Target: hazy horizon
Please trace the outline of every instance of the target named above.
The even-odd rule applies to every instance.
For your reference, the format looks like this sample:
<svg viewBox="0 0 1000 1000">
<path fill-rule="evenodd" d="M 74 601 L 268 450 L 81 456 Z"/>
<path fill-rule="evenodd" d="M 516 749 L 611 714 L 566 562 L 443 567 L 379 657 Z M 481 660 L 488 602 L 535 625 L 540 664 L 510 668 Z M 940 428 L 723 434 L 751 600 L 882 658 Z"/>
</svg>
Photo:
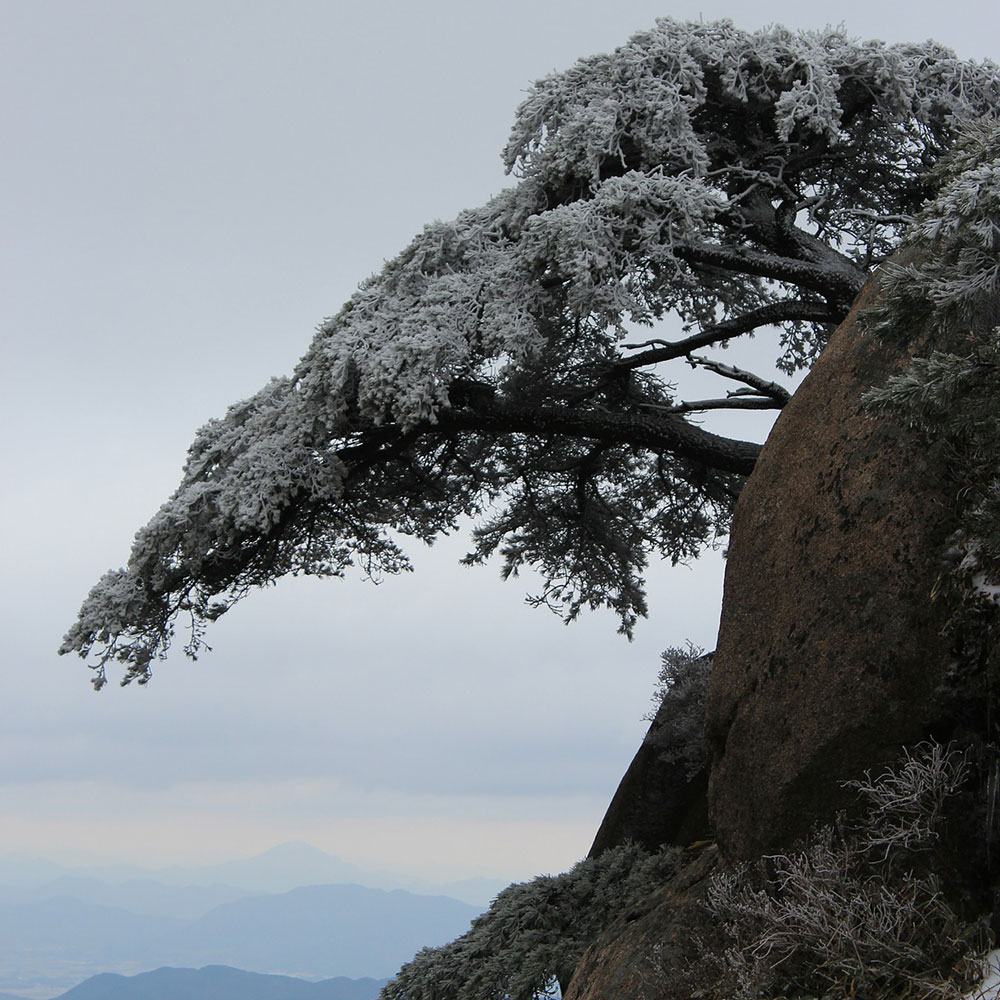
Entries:
<svg viewBox="0 0 1000 1000">
<path fill-rule="evenodd" d="M 40 853 L 26 848 L 0 852 L 0 888 L 41 890 L 62 879 L 88 879 L 112 885 L 134 880 L 173 886 L 199 886 L 226 885 L 248 892 L 277 893 L 308 886 L 330 884 L 355 884 L 387 891 L 398 889 L 419 894 L 440 894 L 484 906 L 509 882 L 471 872 L 460 878 L 450 877 L 447 871 L 428 866 L 422 871 L 411 866 L 389 864 L 373 868 L 325 851 L 304 841 L 281 841 L 259 852 L 209 855 L 198 854 L 163 864 L 139 861 L 125 861 L 113 855 L 69 850 Z"/>
</svg>

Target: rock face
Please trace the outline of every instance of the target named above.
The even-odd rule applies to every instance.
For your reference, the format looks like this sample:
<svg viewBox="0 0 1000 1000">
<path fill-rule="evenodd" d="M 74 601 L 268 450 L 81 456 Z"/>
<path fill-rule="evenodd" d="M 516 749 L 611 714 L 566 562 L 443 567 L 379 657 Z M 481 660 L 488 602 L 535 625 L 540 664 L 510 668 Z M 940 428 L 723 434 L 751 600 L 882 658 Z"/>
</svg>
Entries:
<svg viewBox="0 0 1000 1000">
<path fill-rule="evenodd" d="M 707 775 L 704 771 L 691 780 L 687 777 L 682 766 L 663 761 L 660 750 L 646 737 L 621 781 L 595 838 L 588 857 L 596 857 L 605 851 L 628 841 L 634 841 L 652 852 L 664 844 L 684 846 L 710 836 L 707 809 Z"/>
<path fill-rule="evenodd" d="M 969 353 L 965 334 L 950 343 L 914 336 L 909 352 L 864 334 L 856 316 L 879 292 L 875 276 L 777 421 L 737 504 L 731 536 L 720 630 L 706 709 L 709 822 L 719 850 L 629 911 L 585 952 L 567 994 L 568 1000 L 645 1000 L 650 997 L 690 998 L 693 987 L 670 973 L 687 965 L 686 941 L 712 939 L 700 901 L 714 866 L 750 861 L 788 847 L 856 800 L 842 782 L 899 759 L 902 749 L 927 739 L 989 740 L 988 678 L 1000 676 L 1000 651 L 977 643 L 984 633 L 945 629 L 956 605 L 931 595 L 946 566 L 942 558 L 956 524 L 954 484 L 943 449 L 929 447 L 898 420 L 869 416 L 861 396 L 905 366 L 911 355 L 929 355 L 933 349 Z M 660 773 L 645 744 L 622 782 L 594 848 L 629 834 L 651 845 L 674 840 L 695 814 L 693 789 L 678 791 L 668 770 Z M 983 830 L 970 805 L 958 804 L 930 865 L 940 875 L 946 895 L 971 904 L 970 915 L 980 915 L 993 904 L 982 856 L 970 846 Z"/>
<path fill-rule="evenodd" d="M 668 696 L 661 704 L 636 755 L 621 781 L 602 822 L 588 856 L 596 857 L 605 851 L 630 840 L 653 852 L 665 844 L 684 846 L 710 837 L 707 810 L 707 770 L 699 753 L 697 760 L 689 761 L 683 752 L 668 754 L 672 728 L 669 723 L 671 713 L 689 706 L 677 706 L 676 699 Z M 696 726 L 702 725 L 704 696 L 699 690 Z M 711 663 L 711 655 L 700 658 L 700 662 Z"/>
<path fill-rule="evenodd" d="M 671 883 L 628 909 L 588 948 L 576 970 L 564 1000 L 641 1000 L 654 997 L 658 1000 L 688 1000 L 695 985 L 678 976 L 677 971 L 694 959 L 701 944 L 716 934 L 700 904 L 710 876 L 718 864 L 718 852 L 714 847 L 698 853 Z"/>
<path fill-rule="evenodd" d="M 873 279 L 777 422 L 737 504 L 731 537 L 720 632 L 707 710 L 706 733 L 711 762 L 709 811 L 721 850 L 729 860 L 749 859 L 790 843 L 849 800 L 839 782 L 898 757 L 901 747 L 933 735 L 946 740 L 954 724 L 941 689 L 954 658 L 951 641 L 940 634 L 948 609 L 931 598 L 952 518 L 945 462 L 898 422 L 870 417 L 863 409 L 861 395 L 904 365 L 907 356 L 862 334 L 855 316 L 876 293 L 877 279 Z M 928 353 L 918 342 L 913 353 Z"/>
<path fill-rule="evenodd" d="M 632 909 L 587 950 L 569 988 L 568 1000 L 642 1000 L 648 996 L 690 998 L 692 986 L 670 976 L 688 962 L 683 943 L 712 936 L 700 900 L 714 865 L 756 859 L 774 849 L 788 847 L 855 799 L 840 783 L 899 758 L 902 748 L 932 736 L 945 742 L 960 728 L 983 731 L 975 698 L 962 702 L 953 679 L 959 639 L 942 631 L 953 608 L 931 597 L 954 522 L 954 484 L 949 482 L 945 457 L 896 420 L 868 416 L 862 404 L 863 393 L 906 365 L 908 353 L 862 334 L 856 315 L 878 292 L 873 278 L 777 422 L 737 504 L 729 550 L 721 624 L 706 710 L 709 820 L 720 850 Z M 595 843 L 595 850 L 627 834 L 649 844 L 676 842 L 697 814 L 695 788 L 682 789 L 644 745 L 624 778 Z M 954 889 L 968 880 L 970 863 L 945 846 L 940 870 Z M 916 337 L 911 353 L 928 354 L 932 348 Z M 963 345 L 937 342 L 935 349 L 960 351 Z"/>
</svg>

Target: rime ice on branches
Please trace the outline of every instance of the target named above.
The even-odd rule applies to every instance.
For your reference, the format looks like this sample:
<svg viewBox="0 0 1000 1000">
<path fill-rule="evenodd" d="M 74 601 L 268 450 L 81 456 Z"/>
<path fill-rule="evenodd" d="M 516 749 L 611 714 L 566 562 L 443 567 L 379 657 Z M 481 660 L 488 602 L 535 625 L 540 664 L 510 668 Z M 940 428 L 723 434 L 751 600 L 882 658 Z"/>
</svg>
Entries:
<svg viewBox="0 0 1000 1000">
<path fill-rule="evenodd" d="M 788 393 L 770 378 L 722 365 L 703 350 L 769 326 L 778 329 L 782 372 L 809 365 L 873 268 L 888 255 L 937 182 L 931 171 L 964 121 L 984 116 L 1000 101 L 1000 73 L 993 64 L 964 62 L 934 43 L 890 46 L 853 40 L 840 30 L 798 33 L 775 27 L 748 34 L 725 22 L 694 24 L 664 19 L 611 54 L 595 56 L 537 83 L 518 111 L 504 160 L 518 183 L 480 208 L 429 226 L 320 329 L 298 368 L 198 432 L 178 490 L 138 535 L 127 566 L 96 584 L 61 649 L 94 658 L 99 687 L 109 660 L 125 665 L 124 682 L 148 679 L 152 659 L 165 654 L 179 615 L 189 621 L 188 653 L 197 653 L 205 627 L 248 591 L 291 573 L 339 576 L 353 566 L 373 575 L 408 568 L 399 535 L 430 541 L 468 515 L 478 523 L 470 563 L 501 552 L 507 576 L 530 564 L 548 581 L 536 600 L 572 619 L 585 607 L 611 607 L 627 634 L 647 608 L 642 575 L 649 558 L 688 559 L 728 529 L 732 506 L 760 446 L 708 433 L 687 415 L 721 407 L 781 407 Z M 663 366 L 670 361 L 699 365 L 722 376 L 728 390 L 711 400 L 677 400 Z M 675 341 L 641 332 L 672 313 L 687 331 Z"/>
</svg>

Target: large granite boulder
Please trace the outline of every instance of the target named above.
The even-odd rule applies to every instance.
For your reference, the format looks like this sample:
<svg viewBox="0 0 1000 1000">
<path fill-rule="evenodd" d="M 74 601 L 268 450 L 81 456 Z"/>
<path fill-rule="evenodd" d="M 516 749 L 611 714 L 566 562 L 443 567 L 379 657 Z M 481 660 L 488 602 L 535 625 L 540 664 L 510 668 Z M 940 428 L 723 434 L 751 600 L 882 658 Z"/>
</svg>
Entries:
<svg viewBox="0 0 1000 1000">
<path fill-rule="evenodd" d="M 929 738 L 975 740 L 987 734 L 987 705 L 978 686 L 985 672 L 1000 674 L 1000 654 L 968 642 L 961 629 L 947 628 L 956 604 L 934 595 L 956 520 L 947 454 L 928 445 L 898 420 L 870 417 L 862 402 L 863 393 L 903 368 L 911 355 L 965 348 L 964 338 L 930 344 L 917 335 L 907 351 L 864 334 L 857 315 L 879 292 L 876 275 L 776 423 L 737 505 L 729 550 L 721 625 L 706 709 L 709 819 L 719 846 L 703 850 L 676 879 L 626 912 L 585 952 L 567 992 L 567 1000 L 687 1000 L 698 987 L 682 978 L 695 949 L 718 944 L 719 933 L 702 902 L 712 872 L 793 844 L 857 799 L 842 782 L 899 759 L 902 748 Z M 646 742 L 626 774 L 594 845 L 595 852 L 629 835 L 649 844 L 680 841 L 703 827 L 697 781 L 686 785 Z M 956 902 L 968 901 L 973 917 L 990 905 L 981 856 L 966 826 L 976 820 L 968 803 L 956 807 L 962 815 L 929 861 Z M 658 716 L 650 733 L 668 721 Z"/>
<path fill-rule="evenodd" d="M 722 853 L 730 860 L 750 859 L 794 841 L 851 799 L 841 782 L 899 756 L 902 747 L 932 736 L 947 740 L 957 723 L 956 705 L 947 688 L 956 660 L 955 637 L 944 633 L 949 604 L 931 598 L 953 524 L 955 485 L 949 481 L 945 454 L 929 447 L 898 420 L 869 416 L 862 403 L 863 392 L 902 368 L 910 355 L 863 333 L 856 315 L 877 293 L 877 276 L 868 286 L 778 420 L 737 504 L 732 530 L 719 639 L 707 710 L 706 733 L 711 763 L 709 789 L 710 815 Z M 917 337 L 910 352 L 925 355 L 932 347 Z"/>
</svg>

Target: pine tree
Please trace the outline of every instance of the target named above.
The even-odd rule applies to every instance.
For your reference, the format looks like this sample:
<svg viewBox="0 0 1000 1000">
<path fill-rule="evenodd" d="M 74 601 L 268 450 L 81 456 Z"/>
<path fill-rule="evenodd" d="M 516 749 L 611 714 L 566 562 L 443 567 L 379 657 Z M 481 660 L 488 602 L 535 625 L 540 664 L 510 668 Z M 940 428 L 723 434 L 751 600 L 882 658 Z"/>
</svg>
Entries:
<svg viewBox="0 0 1000 1000">
<path fill-rule="evenodd" d="M 430 226 L 322 325 L 298 367 L 198 431 L 177 490 L 137 537 L 126 568 L 106 574 L 90 593 L 60 650 L 94 658 L 95 686 L 103 686 L 108 661 L 124 665 L 123 683 L 148 680 L 152 661 L 168 649 L 178 616 L 189 618 L 188 653 L 197 653 L 206 627 L 244 594 L 288 574 L 342 575 L 351 565 L 372 576 L 408 567 L 401 536 L 430 541 L 468 516 L 477 522 L 469 563 L 500 552 L 507 575 L 531 564 L 548 582 L 538 599 L 571 619 L 588 606 L 614 609 L 626 634 L 647 610 L 642 575 L 649 558 L 688 559 L 728 530 L 732 506 L 760 445 L 709 433 L 688 416 L 719 408 L 780 408 L 789 396 L 773 375 L 742 371 L 700 352 L 771 326 L 779 331 L 781 373 L 809 366 L 869 275 L 898 245 L 906 229 L 946 180 L 936 168 L 967 122 L 993 115 L 1000 104 L 1000 68 L 962 60 L 936 44 L 894 45 L 853 40 L 841 30 L 743 32 L 728 22 L 685 23 L 664 19 L 609 55 L 597 55 L 538 82 L 520 107 L 503 157 L 516 183 L 482 207 Z M 676 399 L 668 362 L 707 368 L 735 388 L 712 399 Z M 672 340 L 636 333 L 670 315 L 680 318 L 685 334 Z"/>
</svg>

